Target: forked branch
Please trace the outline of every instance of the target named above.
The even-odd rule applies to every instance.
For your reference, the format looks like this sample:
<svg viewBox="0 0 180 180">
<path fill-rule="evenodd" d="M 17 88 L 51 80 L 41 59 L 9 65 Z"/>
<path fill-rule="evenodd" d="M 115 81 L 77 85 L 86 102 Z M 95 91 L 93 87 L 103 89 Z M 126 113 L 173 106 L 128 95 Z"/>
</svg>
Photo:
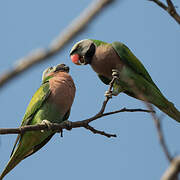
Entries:
<svg viewBox="0 0 180 180">
<path fill-rule="evenodd" d="M 55 123 L 51 124 L 51 129 L 49 129 L 49 130 L 52 130 L 56 132 L 60 132 L 64 129 L 70 130 L 73 128 L 78 128 L 82 127 L 91 131 L 96 134 L 105 135 L 103 136 L 110 137 L 116 137 L 116 135 L 114 134 L 110 134 L 103 131 L 96 130 L 96 129 L 89 125 L 89 123 L 102 117 L 107 116 L 118 113 L 125 112 L 144 112 L 151 113 L 151 111 L 150 110 L 138 109 L 129 109 L 123 108 L 119 110 L 115 111 L 109 112 L 104 113 L 105 109 L 107 104 L 110 99 L 110 97 L 106 97 L 99 112 L 94 116 L 90 118 L 83 120 L 74 122 L 70 121 L 67 121 L 63 122 L 60 124 Z M 48 129 L 48 128 L 47 124 L 39 124 L 35 125 L 30 125 L 24 126 L 17 128 L 0 128 L 0 134 L 21 134 L 27 131 L 31 131 L 48 130 Z M 108 91 L 111 91 L 115 78 L 113 78 L 110 84 Z"/>
<path fill-rule="evenodd" d="M 180 16 L 177 12 L 175 6 L 172 2 L 171 0 L 166 0 L 167 4 L 166 6 L 163 2 L 162 2 L 159 0 L 148 0 L 154 2 L 155 3 L 160 7 L 170 14 L 171 17 L 174 18 L 175 21 L 179 24 L 180 24 Z"/>
</svg>

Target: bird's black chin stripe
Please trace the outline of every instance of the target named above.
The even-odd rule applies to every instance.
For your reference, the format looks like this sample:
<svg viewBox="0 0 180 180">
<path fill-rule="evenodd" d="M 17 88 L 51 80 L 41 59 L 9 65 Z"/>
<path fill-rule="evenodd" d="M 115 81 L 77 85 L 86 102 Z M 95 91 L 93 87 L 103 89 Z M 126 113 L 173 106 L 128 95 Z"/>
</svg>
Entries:
<svg viewBox="0 0 180 180">
<path fill-rule="evenodd" d="M 95 43 L 92 43 L 89 48 L 84 57 L 85 64 L 91 64 L 92 59 L 95 53 L 96 47 L 94 44 Z"/>
</svg>

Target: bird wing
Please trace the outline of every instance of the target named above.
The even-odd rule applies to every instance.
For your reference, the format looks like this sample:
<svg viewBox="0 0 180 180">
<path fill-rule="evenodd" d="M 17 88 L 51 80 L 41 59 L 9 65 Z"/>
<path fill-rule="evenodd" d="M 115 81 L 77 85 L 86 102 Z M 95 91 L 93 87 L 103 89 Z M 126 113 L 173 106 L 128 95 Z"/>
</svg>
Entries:
<svg viewBox="0 0 180 180">
<path fill-rule="evenodd" d="M 26 125 L 30 123 L 30 118 L 31 120 L 33 116 L 42 105 L 49 96 L 51 91 L 50 90 L 49 86 L 49 82 L 45 82 L 47 83 L 42 84 L 40 87 L 33 96 L 27 108 L 21 124 L 21 126 Z"/>
<path fill-rule="evenodd" d="M 30 124 L 31 121 L 34 115 L 39 109 L 45 101 L 49 96 L 51 91 L 50 90 L 49 86 L 49 82 L 45 82 L 47 83 L 42 84 L 40 87 L 33 96 L 27 108 L 21 124 L 21 126 L 27 125 Z M 12 155 L 19 140 L 21 136 L 22 135 L 18 135 L 13 148 L 10 156 Z"/>
<path fill-rule="evenodd" d="M 122 43 L 118 42 L 114 42 L 113 41 L 112 46 L 120 57 L 122 61 L 137 73 L 147 80 L 150 83 L 154 86 L 155 86 L 158 91 L 160 91 L 158 87 L 156 86 L 151 77 L 143 65 L 138 59 L 130 50 L 127 46 Z"/>
<path fill-rule="evenodd" d="M 51 134 L 39 144 L 34 147 L 24 158 L 24 159 L 38 151 L 40 148 L 41 150 L 41 146 L 42 148 L 52 137 L 55 133 L 53 133 Z M 68 119 L 70 114 L 70 110 L 69 109 L 65 115 L 64 114 L 63 121 L 64 121 Z"/>
</svg>

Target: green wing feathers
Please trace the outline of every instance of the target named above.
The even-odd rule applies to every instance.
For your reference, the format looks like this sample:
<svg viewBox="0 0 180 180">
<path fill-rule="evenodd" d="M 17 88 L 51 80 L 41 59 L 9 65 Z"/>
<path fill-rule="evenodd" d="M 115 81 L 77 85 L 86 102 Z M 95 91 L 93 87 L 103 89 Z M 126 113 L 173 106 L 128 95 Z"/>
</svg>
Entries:
<svg viewBox="0 0 180 180">
<path fill-rule="evenodd" d="M 29 118 L 31 119 L 30 117 L 41 107 L 43 103 L 48 97 L 50 95 L 49 82 L 45 82 L 47 83 L 42 84 L 40 87 L 33 96 L 27 108 L 24 116 L 23 119 L 21 126 L 26 125 L 28 124 Z"/>
<path fill-rule="evenodd" d="M 123 61 L 126 65 L 120 73 L 121 79 L 114 84 L 113 87 L 113 91 L 116 95 L 120 93 L 121 92 L 123 92 L 130 96 L 140 99 L 136 94 L 137 92 L 131 87 L 127 84 L 127 79 L 132 80 L 138 89 L 142 92 L 145 97 L 147 101 L 153 104 L 172 118 L 179 122 L 180 122 L 180 112 L 176 109 L 174 105 L 165 98 L 159 89 L 153 81 L 151 77 L 148 72 L 143 65 L 139 60 L 131 51 L 127 46 L 122 43 L 118 42 L 113 42 L 111 45 L 119 56 L 121 61 Z M 99 75 L 98 75 L 102 82 L 108 85 L 110 80 L 103 76 Z M 104 44 L 108 44 L 108 43 L 101 41 L 97 40 L 93 40 L 91 39 L 96 45 L 97 47 Z"/>
<path fill-rule="evenodd" d="M 27 108 L 21 124 L 21 126 L 30 125 L 34 125 L 41 124 L 45 120 L 50 123 L 61 123 L 66 120 L 69 116 L 70 112 L 70 108 L 72 104 L 75 93 L 75 88 L 72 79 L 65 74 L 68 73 L 69 69 L 65 64 L 61 64 L 56 66 L 48 68 L 43 74 L 43 81 L 39 89 L 35 93 L 32 98 Z M 10 159 L 7 164 L 5 168 L 0 176 L 0 180 L 2 180 L 6 174 L 10 172 L 14 167 L 27 157 L 33 154 L 43 147 L 51 138 L 55 134 L 55 130 L 50 129 L 42 131 L 41 130 L 35 131 L 27 131 L 19 135 L 18 136 L 13 149 Z M 70 89 L 72 84 L 72 98 L 69 90 L 68 95 L 64 95 L 64 92 L 68 86 Z M 63 82 L 67 83 L 67 87 L 60 86 Z M 55 78 L 51 80 L 53 81 L 49 81 L 50 78 Z M 55 86 L 51 85 L 55 82 Z M 53 90 L 55 93 L 51 93 Z M 67 100 L 68 103 L 64 102 Z"/>
<path fill-rule="evenodd" d="M 26 132 L 26 133 L 22 135 L 18 135 L 14 146 L 11 155 L 11 157 L 8 163 L 0 177 L 0 180 L 12 169 L 21 161 L 28 156 L 32 154 L 38 150 L 49 141 L 52 136 L 52 132 L 50 131 L 49 131 L 45 133 L 39 132 L 40 131 L 36 132 L 30 131 L 32 132 Z M 47 105 L 44 106 L 42 105 L 46 102 L 46 100 L 50 94 L 49 84 L 48 82 L 41 85 L 41 86 L 36 92 L 32 98 L 26 111 L 22 122 L 21 125 L 22 126 L 29 124 L 35 124 L 42 119 L 41 118 L 40 115 L 38 118 L 38 114 L 40 114 L 38 110 L 43 106 L 43 107 L 41 111 L 45 111 L 49 110 Z M 16 146 L 19 141 L 19 143 L 16 149 Z"/>
<path fill-rule="evenodd" d="M 167 107 L 166 108 L 162 107 L 158 107 L 157 105 L 158 108 L 169 116 L 174 119 L 178 122 L 180 122 L 180 113 L 174 105 L 174 104 L 170 102 L 167 100 L 166 103 L 167 103 Z"/>
<path fill-rule="evenodd" d="M 33 114 L 40 108 L 43 103 L 48 97 L 50 94 L 49 84 L 48 82 L 41 85 L 41 86 L 36 92 L 33 96 L 26 110 L 23 120 L 21 124 L 21 126 L 28 125 L 33 117 Z M 12 151 L 11 155 L 12 155 L 17 144 L 19 140 L 20 136 L 19 134 L 16 140 L 13 148 Z"/>
<path fill-rule="evenodd" d="M 112 45 L 115 50 L 118 54 L 123 62 L 126 64 L 137 73 L 143 77 L 150 83 L 154 86 L 160 91 L 153 81 L 151 77 L 143 65 L 138 59 L 130 50 L 127 46 L 122 43 L 118 42 L 113 42 Z"/>
<path fill-rule="evenodd" d="M 171 102 L 169 102 L 157 88 L 152 84 L 140 75 L 134 72 L 131 68 L 125 67 L 124 67 L 120 73 L 121 78 L 117 83 L 119 86 L 124 88 L 124 90 L 123 92 L 131 96 L 141 100 L 144 100 L 144 97 L 147 102 L 151 103 L 157 107 L 162 111 L 164 112 L 172 118 L 179 122 L 180 122 L 180 113 Z M 137 93 L 141 93 L 143 95 L 142 97 L 137 95 Z M 133 89 L 133 85 L 134 83 L 135 87 Z"/>
</svg>

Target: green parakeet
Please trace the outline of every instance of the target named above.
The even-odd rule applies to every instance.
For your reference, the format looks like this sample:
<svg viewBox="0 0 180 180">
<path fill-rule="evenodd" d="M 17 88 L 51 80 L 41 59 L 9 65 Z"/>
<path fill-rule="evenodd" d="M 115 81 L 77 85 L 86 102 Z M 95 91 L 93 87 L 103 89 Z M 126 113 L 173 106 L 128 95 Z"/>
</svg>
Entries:
<svg viewBox="0 0 180 180">
<path fill-rule="evenodd" d="M 122 43 L 118 42 L 108 43 L 102 41 L 89 39 L 85 39 L 78 42 L 71 48 L 70 54 L 72 62 L 78 65 L 83 65 L 90 64 L 93 69 L 97 74 L 103 83 L 108 84 L 112 79 L 112 71 L 118 73 L 118 79 L 114 82 L 113 88 L 112 95 L 117 95 L 121 92 L 123 92 L 130 96 L 134 97 L 141 100 L 145 100 L 150 103 L 151 103 L 157 107 L 162 111 L 172 118 L 179 122 L 180 122 L 180 113 L 175 107 L 172 103 L 167 100 L 153 81 L 149 74 L 143 65 L 138 59 L 130 50 L 127 46 Z M 131 87 L 129 82 L 135 86 Z M 137 89 L 140 95 L 137 95 Z"/>
<path fill-rule="evenodd" d="M 70 112 L 71 107 L 74 99 L 76 89 L 73 80 L 69 74 L 69 67 L 64 64 L 60 64 L 56 66 L 46 69 L 43 73 L 42 79 L 42 83 L 40 87 L 33 96 L 28 106 L 22 121 L 21 126 L 28 125 L 33 125 L 37 124 L 50 122 L 51 123 L 60 123 L 68 119 Z M 23 134 L 18 136 L 16 141 L 9 161 L 7 165 L 1 175 L 0 180 L 20 162 L 27 157 L 31 155 L 37 151 L 47 143 L 55 133 L 51 130 L 46 130 L 42 131 L 28 131 Z"/>
</svg>

